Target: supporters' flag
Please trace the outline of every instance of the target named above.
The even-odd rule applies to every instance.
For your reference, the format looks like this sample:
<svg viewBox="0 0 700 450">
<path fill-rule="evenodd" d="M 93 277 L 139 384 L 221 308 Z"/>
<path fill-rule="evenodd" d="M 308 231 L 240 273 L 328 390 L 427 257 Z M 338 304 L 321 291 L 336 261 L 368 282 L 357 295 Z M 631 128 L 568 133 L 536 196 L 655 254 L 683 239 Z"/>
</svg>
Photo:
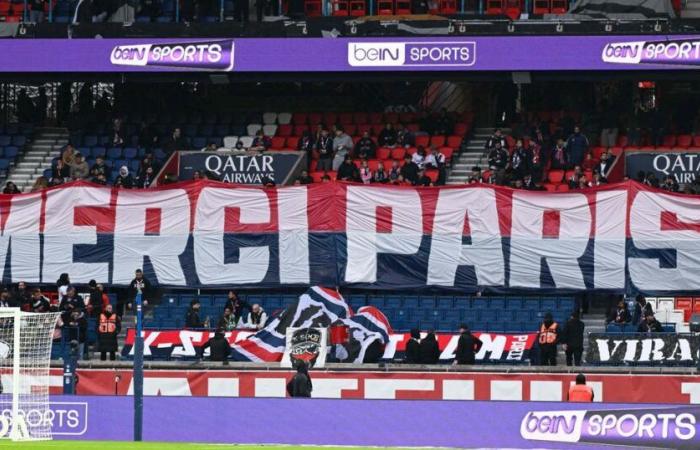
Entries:
<svg viewBox="0 0 700 450">
<path fill-rule="evenodd" d="M 389 339 L 391 328 L 387 319 L 379 310 L 373 307 L 361 307 L 355 315 L 340 294 L 333 290 L 321 287 L 312 287 L 298 299 L 296 303 L 290 306 L 274 319 L 263 329 L 232 347 L 232 359 L 240 361 L 272 362 L 281 360 L 285 347 L 285 335 L 288 327 L 302 328 L 319 327 L 327 327 L 337 322 L 342 322 L 349 327 L 350 341 L 340 352 L 344 361 L 351 362 L 363 362 L 365 358 L 377 354 L 370 349 L 382 349 Z"/>
</svg>

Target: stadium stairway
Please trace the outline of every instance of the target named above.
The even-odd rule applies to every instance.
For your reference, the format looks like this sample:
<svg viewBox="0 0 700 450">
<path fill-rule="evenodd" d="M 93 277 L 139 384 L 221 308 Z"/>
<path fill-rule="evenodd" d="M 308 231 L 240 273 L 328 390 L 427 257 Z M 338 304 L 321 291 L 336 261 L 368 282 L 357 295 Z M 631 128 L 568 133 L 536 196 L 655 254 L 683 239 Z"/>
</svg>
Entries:
<svg viewBox="0 0 700 450">
<path fill-rule="evenodd" d="M 447 180 L 447 184 L 464 184 L 471 173 L 472 166 L 479 165 L 483 170 L 487 170 L 487 156 L 485 150 L 486 141 L 493 133 L 493 127 L 488 128 L 476 128 L 472 139 L 467 142 L 465 149 L 458 157 L 453 165 Z M 501 129 L 506 134 L 510 134 L 510 129 Z"/>
<path fill-rule="evenodd" d="M 63 128 L 51 128 L 47 127 L 37 129 L 32 143 L 27 146 L 18 163 L 9 173 L 8 179 L 14 182 L 20 191 L 25 192 L 29 192 L 37 178 L 43 175 L 43 170 L 51 168 L 52 159 L 59 156 L 61 148 L 68 144 L 69 135 L 67 129 Z"/>
<path fill-rule="evenodd" d="M 687 0 L 684 7 L 681 11 L 681 18 L 685 19 L 688 18 L 700 18 L 700 0 Z"/>
</svg>

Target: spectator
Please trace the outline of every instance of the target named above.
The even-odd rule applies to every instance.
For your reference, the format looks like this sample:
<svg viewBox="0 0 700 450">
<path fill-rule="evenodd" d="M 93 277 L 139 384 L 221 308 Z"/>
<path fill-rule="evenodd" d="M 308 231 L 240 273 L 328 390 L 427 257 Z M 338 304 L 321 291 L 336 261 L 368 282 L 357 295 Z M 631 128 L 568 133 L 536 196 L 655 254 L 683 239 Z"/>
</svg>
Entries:
<svg viewBox="0 0 700 450">
<path fill-rule="evenodd" d="M 559 334 L 559 329 L 558 324 L 554 321 L 551 313 L 547 312 L 545 315 L 538 334 L 538 340 L 540 348 L 540 356 L 541 364 L 547 366 L 556 366 L 557 345 Z"/>
<path fill-rule="evenodd" d="M 248 328 L 260 330 L 260 329 L 264 328 L 267 322 L 267 315 L 263 308 L 258 304 L 253 304 L 250 312 L 248 316 L 247 325 Z"/>
<path fill-rule="evenodd" d="M 434 123 L 433 135 L 451 135 L 454 128 L 454 123 L 452 119 L 445 108 L 443 108 Z"/>
<path fill-rule="evenodd" d="M 57 281 L 57 290 L 59 304 L 63 299 L 67 294 L 68 289 L 70 286 L 70 281 L 68 273 L 62 273 Z"/>
<path fill-rule="evenodd" d="M 297 372 L 292 378 L 287 385 L 287 391 L 292 398 L 310 398 L 313 388 L 306 363 L 302 361 L 295 361 Z"/>
<path fill-rule="evenodd" d="M 139 175 L 144 174 L 149 168 L 153 168 L 153 173 L 156 173 L 158 168 L 154 160 L 152 153 L 146 153 L 140 163 L 139 168 Z"/>
<path fill-rule="evenodd" d="M 44 21 L 44 9 L 46 5 L 46 0 L 30 0 L 29 3 L 30 13 L 29 18 L 31 23 L 40 23 Z"/>
<path fill-rule="evenodd" d="M 17 194 L 21 193 L 13 181 L 8 181 L 6 184 L 5 188 L 3 190 L 3 194 Z"/>
<path fill-rule="evenodd" d="M 177 126 L 173 131 L 171 136 L 164 142 L 163 147 L 163 151 L 168 155 L 169 155 L 176 151 L 183 150 L 188 150 L 189 146 L 186 139 L 181 136 L 181 129 Z"/>
<path fill-rule="evenodd" d="M 32 291 L 31 302 L 31 312 L 39 313 L 48 312 L 50 311 L 50 301 L 42 293 L 40 288 L 36 288 Z"/>
<path fill-rule="evenodd" d="M 589 146 L 589 142 L 585 135 L 582 134 L 579 126 L 575 126 L 573 134 L 568 139 L 566 145 L 568 156 L 568 163 L 570 167 L 582 164 L 586 153 L 588 153 Z"/>
<path fill-rule="evenodd" d="M 505 180 L 505 170 L 508 164 L 509 157 L 508 153 L 498 140 L 488 155 L 489 169 L 494 172 L 496 184 L 503 185 Z"/>
<path fill-rule="evenodd" d="M 645 319 L 641 322 L 638 328 L 638 332 L 643 333 L 659 333 L 663 332 L 663 327 L 660 322 L 656 320 L 653 313 L 648 313 L 645 315 Z"/>
<path fill-rule="evenodd" d="M 321 178 L 321 182 L 324 183 L 328 183 L 332 181 L 333 181 L 329 175 L 327 174 L 329 173 L 324 173 Z"/>
<path fill-rule="evenodd" d="M 231 307 L 225 307 L 222 317 L 219 320 L 217 324 L 217 330 L 231 331 L 237 328 L 238 322 L 233 314 Z"/>
<path fill-rule="evenodd" d="M 575 189 L 583 190 L 591 187 L 591 184 L 587 179 L 585 175 L 581 175 L 578 180 L 578 184 Z"/>
<path fill-rule="evenodd" d="M 664 182 L 661 186 L 661 189 L 671 192 L 679 192 L 679 186 L 675 179 L 676 178 L 672 175 L 667 175 L 665 179 L 664 178 Z"/>
<path fill-rule="evenodd" d="M 338 170 L 338 168 L 343 161 L 346 155 L 350 154 L 353 148 L 353 142 L 351 137 L 347 134 L 339 127 L 335 132 L 335 137 L 333 138 L 333 142 L 332 146 L 334 155 L 333 164 L 333 170 Z"/>
<path fill-rule="evenodd" d="M 568 182 L 570 189 L 574 189 L 578 188 L 579 183 L 579 179 L 583 176 L 583 172 L 581 168 L 582 167 L 578 165 L 574 167 L 573 172 L 570 177 L 569 176 Z"/>
<path fill-rule="evenodd" d="M 69 167 L 73 163 L 73 159 L 76 152 L 72 144 L 67 144 L 62 153 L 61 158 L 62 161 L 64 165 Z"/>
<path fill-rule="evenodd" d="M 53 186 L 58 185 L 63 183 L 70 178 L 70 167 L 64 163 L 60 158 L 56 162 L 55 166 L 52 167 L 52 175 L 49 183 Z"/>
<path fill-rule="evenodd" d="M 388 147 L 392 148 L 396 147 L 397 143 L 397 132 L 391 123 L 386 123 L 385 127 L 381 130 L 378 136 L 378 145 L 381 147 Z"/>
<path fill-rule="evenodd" d="M 239 21 L 246 24 L 249 20 L 250 11 L 249 13 L 249 0 L 235 0 L 234 7 L 234 20 Z"/>
<path fill-rule="evenodd" d="M 586 380 L 585 376 L 580 372 L 576 377 L 575 384 L 570 387 L 567 396 L 568 402 L 592 402 L 594 399 L 594 393 L 591 387 L 586 385 Z"/>
<path fill-rule="evenodd" d="M 148 167 L 143 175 L 138 177 L 135 183 L 137 188 L 148 188 L 152 183 L 156 177 L 154 173 L 153 167 Z"/>
<path fill-rule="evenodd" d="M 218 150 L 218 148 L 217 144 L 213 142 L 209 142 L 206 146 L 201 149 L 201 151 L 206 152 L 214 152 Z"/>
<path fill-rule="evenodd" d="M 333 170 L 333 161 L 334 157 L 333 152 L 333 141 L 327 130 L 323 129 L 321 132 L 319 137 L 316 141 L 316 149 L 319 154 L 319 159 L 317 165 L 317 170 L 322 171 L 329 171 Z"/>
<path fill-rule="evenodd" d="M 401 174 L 401 168 L 399 165 L 398 161 L 394 160 L 392 163 L 392 166 L 389 172 L 389 180 L 390 182 L 394 182 L 398 179 Z"/>
<path fill-rule="evenodd" d="M 529 175 L 529 174 L 524 177 L 522 185 L 522 188 L 526 190 L 540 190 L 541 188 L 536 185 L 533 179 L 532 175 Z"/>
<path fill-rule="evenodd" d="M 64 318 L 64 322 L 67 321 L 67 315 L 74 311 L 78 310 L 82 311 L 85 310 L 85 305 L 83 299 L 77 295 L 75 287 L 70 286 L 68 289 L 66 294 L 61 301 L 59 305 L 59 309 L 63 314 Z"/>
<path fill-rule="evenodd" d="M 311 184 L 314 182 L 313 178 L 309 175 L 307 170 L 302 170 L 301 174 L 300 175 L 297 179 L 299 182 L 299 184 L 304 185 Z"/>
<path fill-rule="evenodd" d="M 362 160 L 361 162 L 361 166 L 359 170 L 360 181 L 364 184 L 369 184 L 372 180 L 373 176 L 372 172 L 369 168 L 367 160 Z"/>
<path fill-rule="evenodd" d="M 609 322 L 613 322 L 619 324 L 625 324 L 631 322 L 631 316 L 628 310 L 627 304 L 624 298 L 619 300 L 617 307 L 613 313 L 613 316 L 609 320 Z"/>
<path fill-rule="evenodd" d="M 409 364 L 420 364 L 421 360 L 420 345 L 420 331 L 415 328 L 410 330 L 410 338 L 406 345 L 405 356 L 405 362 Z"/>
<path fill-rule="evenodd" d="M 46 177 L 42 176 L 41 176 L 36 179 L 36 180 L 34 184 L 31 189 L 31 192 L 40 192 L 48 188 L 49 187 L 49 183 Z"/>
<path fill-rule="evenodd" d="M 106 179 L 109 170 L 105 164 L 104 157 L 105 156 L 99 155 L 95 158 L 95 162 L 90 170 L 90 174 L 93 178 L 93 180 L 97 179 L 99 175 L 104 175 Z"/>
<path fill-rule="evenodd" d="M 314 140 L 308 130 L 304 130 L 302 135 L 297 144 L 297 150 L 305 152 L 309 161 L 311 160 L 312 153 L 314 149 Z"/>
<path fill-rule="evenodd" d="M 16 304 L 7 289 L 3 289 L 1 293 L 0 294 L 0 307 L 4 308 L 11 307 L 16 307 L 20 306 Z"/>
<path fill-rule="evenodd" d="M 480 167 L 478 166 L 474 166 L 471 168 L 471 172 L 467 179 L 467 184 L 482 183 L 482 172 Z"/>
<path fill-rule="evenodd" d="M 208 327 L 208 320 L 202 321 L 200 317 L 200 310 L 201 306 L 199 298 L 195 298 L 190 301 L 190 306 L 186 314 L 185 321 L 185 327 L 189 329 L 202 329 Z"/>
<path fill-rule="evenodd" d="M 519 138 L 516 142 L 516 147 L 512 153 L 510 163 L 513 177 L 517 179 L 522 179 L 526 175 L 530 174 L 529 162 L 531 158 L 527 149 L 523 148 L 523 141 Z"/>
<path fill-rule="evenodd" d="M 385 170 L 383 162 L 379 161 L 377 166 L 377 170 L 374 172 L 371 182 L 376 183 L 385 184 L 389 182 L 389 174 Z"/>
<path fill-rule="evenodd" d="M 550 159 L 551 163 L 550 168 L 559 170 L 566 169 L 567 165 L 567 150 L 563 140 L 559 139 L 556 145 L 552 151 L 552 155 Z"/>
<path fill-rule="evenodd" d="M 585 171 L 593 171 L 596 169 L 597 165 L 594 160 L 591 152 L 588 153 L 586 153 L 584 160 L 581 167 Z"/>
<path fill-rule="evenodd" d="M 433 330 L 431 330 L 427 333 L 426 337 L 421 340 L 420 345 L 420 358 L 421 364 L 436 364 L 439 362 L 440 352 L 439 345 L 437 339 Z"/>
<path fill-rule="evenodd" d="M 636 296 L 635 310 L 633 316 L 633 324 L 639 324 L 641 320 L 645 318 L 649 314 L 653 315 L 654 313 L 651 304 L 647 302 L 645 297 L 640 294 Z"/>
<path fill-rule="evenodd" d="M 124 147 L 124 140 L 122 136 L 123 133 L 122 128 L 122 120 L 119 118 L 115 118 L 113 121 L 111 143 L 112 147 Z"/>
<path fill-rule="evenodd" d="M 413 184 L 416 186 L 426 187 L 433 186 L 433 183 L 430 177 L 427 176 L 426 173 L 424 169 L 420 169 L 418 173 L 418 177 L 416 182 Z"/>
<path fill-rule="evenodd" d="M 466 324 L 462 324 L 460 327 L 460 335 L 455 353 L 455 359 L 454 364 L 461 364 L 459 365 L 467 364 L 471 365 L 475 364 L 475 354 L 479 352 L 483 344 L 481 340 L 472 334 Z"/>
<path fill-rule="evenodd" d="M 148 152 L 152 151 L 152 149 L 156 147 L 158 143 L 158 138 L 157 134 L 153 129 L 151 125 L 145 122 L 141 122 L 141 126 L 138 137 L 138 143 L 139 147 L 144 148 Z"/>
<path fill-rule="evenodd" d="M 127 301 L 126 305 L 128 309 L 131 309 L 139 292 L 142 296 L 142 303 L 147 306 L 149 301 L 153 298 L 154 290 L 150 281 L 144 277 L 143 271 L 140 269 L 135 269 L 135 278 L 130 283 L 127 292 Z M 120 318 L 123 314 L 123 307 L 118 304 L 116 309 Z"/>
<path fill-rule="evenodd" d="M 408 153 L 405 157 L 404 164 L 401 168 L 400 172 L 400 176 L 407 182 L 411 184 L 415 184 L 418 182 L 419 172 L 419 167 L 416 163 L 412 161 L 412 157 Z"/>
<path fill-rule="evenodd" d="M 209 339 L 200 349 L 202 358 L 206 349 L 210 348 L 210 355 L 209 360 L 213 362 L 222 362 L 227 361 L 231 351 L 231 347 L 225 336 L 224 329 L 217 328 L 213 338 Z"/>
<path fill-rule="evenodd" d="M 418 146 L 417 150 L 412 156 L 412 162 L 416 164 L 417 165 L 419 169 L 423 169 L 426 161 L 426 155 L 425 148 L 422 146 Z"/>
<path fill-rule="evenodd" d="M 566 362 L 567 366 L 572 366 L 572 362 L 576 366 L 580 366 L 582 357 L 585 324 L 580 319 L 580 315 L 579 311 L 574 311 L 571 316 L 562 332 L 561 339 L 565 352 Z"/>
<path fill-rule="evenodd" d="M 594 187 L 601 186 L 607 184 L 607 180 L 604 178 L 597 171 L 593 173 L 593 179 L 590 185 Z"/>
<path fill-rule="evenodd" d="M 403 126 L 400 122 L 397 126 L 396 137 L 397 135 L 396 141 L 396 145 L 400 147 L 409 148 L 415 146 L 415 135 L 408 129 Z"/>
<path fill-rule="evenodd" d="M 262 129 L 257 131 L 255 136 L 250 147 L 250 150 L 253 151 L 263 152 L 270 148 L 272 144 L 271 137 L 265 136 Z"/>
<path fill-rule="evenodd" d="M 607 178 L 614 163 L 615 157 L 611 152 L 607 151 L 602 153 L 600 157 L 600 162 L 596 166 L 594 170 L 600 173 L 603 178 Z"/>
<path fill-rule="evenodd" d="M 354 150 L 354 156 L 358 158 L 365 159 L 371 159 L 375 158 L 377 146 L 373 139 L 369 136 L 369 131 L 364 131 L 362 136 L 355 145 Z"/>
<path fill-rule="evenodd" d="M 135 184 L 134 178 L 130 175 L 129 170 L 127 166 L 122 166 L 119 171 L 119 175 L 117 177 L 114 182 L 114 186 L 129 189 L 133 188 Z"/>
<path fill-rule="evenodd" d="M 344 160 L 342 164 L 338 167 L 337 174 L 337 179 L 343 181 L 355 181 L 359 179 L 359 175 L 357 167 L 354 163 L 350 155 L 346 155 Z"/>
<path fill-rule="evenodd" d="M 240 299 L 234 291 L 230 290 L 228 293 L 228 298 L 225 307 L 231 310 L 235 320 L 238 327 L 243 316 L 243 310 L 250 310 L 249 304 L 244 300 Z"/>
<path fill-rule="evenodd" d="M 81 180 L 87 178 L 89 174 L 89 167 L 87 163 L 83 158 L 81 153 L 77 152 L 76 151 L 73 162 L 70 166 L 70 175 L 71 179 L 76 180 Z"/>
<path fill-rule="evenodd" d="M 28 309 L 28 307 L 31 303 L 31 295 L 24 281 L 20 281 L 15 288 L 11 293 L 11 297 L 14 304 L 24 310 Z"/>
<path fill-rule="evenodd" d="M 438 185 L 444 185 L 446 180 L 446 158 L 444 154 L 436 147 L 432 145 L 430 154 L 425 157 L 424 163 L 426 168 L 432 168 L 438 170 L 438 178 L 435 184 Z"/>
<path fill-rule="evenodd" d="M 119 317 L 113 313 L 112 305 L 108 304 L 99 316 L 98 331 L 98 347 L 100 354 L 100 360 L 106 361 L 108 352 L 110 360 L 114 361 L 116 358 L 116 353 L 118 349 L 118 335 L 121 330 L 121 321 Z"/>
<path fill-rule="evenodd" d="M 85 344 L 87 336 L 87 320 L 82 309 L 74 309 L 65 312 L 62 316 L 63 326 L 63 337 L 68 342 L 78 342 L 78 358 L 82 358 L 85 354 Z"/>
<path fill-rule="evenodd" d="M 485 150 L 490 152 L 498 143 L 503 148 L 507 149 L 508 145 L 505 137 L 500 129 L 495 129 L 494 134 L 487 139 L 485 146 Z"/>
</svg>

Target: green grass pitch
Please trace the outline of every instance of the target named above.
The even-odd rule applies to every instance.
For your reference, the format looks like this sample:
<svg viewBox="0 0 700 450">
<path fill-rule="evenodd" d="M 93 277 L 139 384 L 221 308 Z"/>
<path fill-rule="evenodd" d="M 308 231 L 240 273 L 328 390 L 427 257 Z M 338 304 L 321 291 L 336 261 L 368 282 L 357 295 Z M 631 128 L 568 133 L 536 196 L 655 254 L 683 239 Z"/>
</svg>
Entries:
<svg viewBox="0 0 700 450">
<path fill-rule="evenodd" d="M 18 442 L 3 440 L 0 444 L 0 449 L 29 450 L 153 450 L 359 450 L 366 449 L 399 450 L 395 447 L 350 447 L 314 446 L 258 445 L 240 444 L 242 445 L 178 443 L 137 442 L 79 441 L 52 441 Z M 416 450 L 419 448 L 411 448 L 411 450 Z"/>
</svg>

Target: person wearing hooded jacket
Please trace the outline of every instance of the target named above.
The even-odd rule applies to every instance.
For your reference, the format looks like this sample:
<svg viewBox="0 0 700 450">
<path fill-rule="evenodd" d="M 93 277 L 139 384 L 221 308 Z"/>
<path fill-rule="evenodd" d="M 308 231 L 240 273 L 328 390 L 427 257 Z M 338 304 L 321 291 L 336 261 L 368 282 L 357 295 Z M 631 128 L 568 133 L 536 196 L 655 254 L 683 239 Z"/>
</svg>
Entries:
<svg viewBox="0 0 700 450">
<path fill-rule="evenodd" d="M 420 330 L 413 328 L 410 332 L 410 338 L 406 345 L 405 356 L 405 362 L 409 364 L 420 364 L 421 360 L 420 347 Z"/>
<path fill-rule="evenodd" d="M 287 391 L 291 397 L 310 398 L 313 388 L 311 379 L 308 370 L 308 366 L 302 361 L 298 361 L 296 364 L 297 373 L 292 378 L 287 385 Z"/>
<path fill-rule="evenodd" d="M 100 355 L 100 359 L 105 362 L 108 352 L 112 361 L 116 359 L 116 353 L 118 349 L 118 335 L 121 330 L 121 322 L 118 316 L 113 312 L 111 303 L 104 308 L 104 311 L 99 315 L 98 330 L 98 340 Z"/>
<path fill-rule="evenodd" d="M 119 187 L 130 189 L 134 187 L 134 178 L 130 175 L 129 170 L 127 166 L 122 166 L 119 171 L 119 175 L 116 178 L 114 182 L 114 186 Z"/>
<path fill-rule="evenodd" d="M 220 328 L 216 330 L 213 338 L 209 339 L 200 349 L 202 357 L 207 348 L 210 348 L 210 361 L 225 362 L 229 357 L 231 350 L 230 343 L 226 340 L 224 330 Z"/>
<path fill-rule="evenodd" d="M 455 364 L 475 364 L 475 354 L 479 352 L 483 344 L 481 340 L 472 334 L 469 328 L 465 323 L 460 326 L 460 335 L 455 353 Z"/>
<path fill-rule="evenodd" d="M 551 313 L 547 312 L 545 315 L 538 334 L 538 341 L 540 349 L 540 356 L 541 364 L 547 366 L 547 365 L 556 366 L 557 346 L 560 331 L 558 323 L 554 321 Z"/>
<path fill-rule="evenodd" d="M 427 335 L 420 343 L 420 355 L 422 364 L 436 364 L 439 362 L 440 352 L 439 345 L 437 339 L 433 330 L 430 330 Z"/>
</svg>

